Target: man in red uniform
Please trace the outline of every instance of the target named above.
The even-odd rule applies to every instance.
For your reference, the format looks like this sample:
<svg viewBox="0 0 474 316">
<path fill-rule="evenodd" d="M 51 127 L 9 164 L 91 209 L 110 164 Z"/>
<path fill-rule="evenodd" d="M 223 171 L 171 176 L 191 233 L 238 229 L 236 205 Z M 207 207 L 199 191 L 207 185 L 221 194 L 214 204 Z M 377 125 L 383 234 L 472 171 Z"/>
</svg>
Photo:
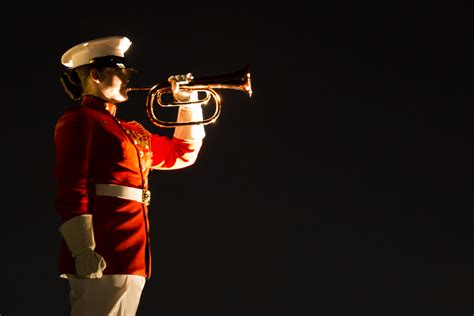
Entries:
<svg viewBox="0 0 474 316">
<path fill-rule="evenodd" d="M 124 55 L 132 43 L 127 37 L 113 36 L 93 40 L 76 45 L 64 53 L 60 62 L 68 68 L 60 79 L 70 98 L 80 101 L 78 105 L 68 108 L 59 119 L 55 127 L 55 144 L 56 148 L 55 177 L 57 185 L 56 208 L 62 222 L 59 229 L 64 239 L 61 247 L 59 270 L 61 276 L 69 280 L 70 290 L 71 315 L 103 316 L 108 315 L 135 315 L 146 279 L 151 277 L 151 258 L 149 236 L 148 206 L 150 199 L 148 188 L 148 176 L 151 169 L 174 169 L 188 167 L 196 161 L 205 134 L 203 125 L 185 125 L 176 127 L 172 138 L 150 133 L 140 123 L 122 121 L 116 115 L 117 105 L 128 100 L 127 84 L 134 71 L 127 65 Z M 202 109 L 197 104 L 179 107 L 177 122 L 202 120 Z M 187 93 L 176 91 L 175 97 L 182 101 L 196 99 L 198 93 Z M 185 76 L 172 76 L 169 81 L 174 84 Z"/>
</svg>

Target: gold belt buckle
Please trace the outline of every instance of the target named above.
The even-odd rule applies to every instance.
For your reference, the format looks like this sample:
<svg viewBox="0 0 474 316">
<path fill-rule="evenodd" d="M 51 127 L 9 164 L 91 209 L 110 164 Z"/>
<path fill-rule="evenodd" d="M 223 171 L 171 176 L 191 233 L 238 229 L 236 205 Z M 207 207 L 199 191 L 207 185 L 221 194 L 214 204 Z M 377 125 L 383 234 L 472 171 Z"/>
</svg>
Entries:
<svg viewBox="0 0 474 316">
<path fill-rule="evenodd" d="M 143 189 L 142 192 L 142 202 L 147 205 L 150 205 L 151 196 L 151 192 L 148 190 Z"/>
</svg>

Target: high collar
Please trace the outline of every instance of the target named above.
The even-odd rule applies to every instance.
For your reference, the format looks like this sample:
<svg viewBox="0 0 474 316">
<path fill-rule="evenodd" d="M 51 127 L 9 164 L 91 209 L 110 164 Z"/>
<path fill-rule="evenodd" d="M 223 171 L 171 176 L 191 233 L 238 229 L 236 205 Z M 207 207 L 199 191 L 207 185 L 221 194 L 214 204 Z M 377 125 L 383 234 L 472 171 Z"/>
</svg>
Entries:
<svg viewBox="0 0 474 316">
<path fill-rule="evenodd" d="M 108 112 L 113 116 L 115 116 L 116 112 L 116 105 L 94 96 L 88 95 L 87 95 L 83 97 L 81 104 L 84 106 L 90 107 L 102 112 Z"/>
</svg>

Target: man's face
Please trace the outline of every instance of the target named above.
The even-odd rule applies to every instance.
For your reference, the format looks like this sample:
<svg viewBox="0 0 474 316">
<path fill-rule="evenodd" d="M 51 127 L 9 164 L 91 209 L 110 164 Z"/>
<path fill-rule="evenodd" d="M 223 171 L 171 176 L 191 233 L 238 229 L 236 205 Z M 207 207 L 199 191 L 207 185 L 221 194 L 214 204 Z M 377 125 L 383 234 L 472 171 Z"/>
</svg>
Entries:
<svg viewBox="0 0 474 316">
<path fill-rule="evenodd" d="M 123 102 L 128 100 L 127 85 L 130 79 L 134 72 L 130 69 L 126 68 L 112 68 L 106 67 L 101 71 L 102 79 L 99 84 L 99 88 L 100 92 L 105 100 L 114 104 Z"/>
</svg>

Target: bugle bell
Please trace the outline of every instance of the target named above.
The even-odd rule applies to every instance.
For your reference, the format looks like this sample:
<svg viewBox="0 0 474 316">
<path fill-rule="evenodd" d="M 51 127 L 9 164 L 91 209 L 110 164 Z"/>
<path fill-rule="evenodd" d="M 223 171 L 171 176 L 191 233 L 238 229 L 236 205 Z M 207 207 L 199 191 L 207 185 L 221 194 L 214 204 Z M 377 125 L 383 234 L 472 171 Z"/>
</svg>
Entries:
<svg viewBox="0 0 474 316">
<path fill-rule="evenodd" d="M 249 65 L 232 73 L 214 75 L 205 77 L 195 78 L 189 77 L 186 83 L 179 85 L 179 90 L 191 92 L 194 91 L 200 92 L 206 96 L 196 101 L 183 102 L 174 99 L 170 102 L 165 102 L 163 96 L 173 94 L 171 82 L 162 82 L 150 87 L 146 87 L 128 88 L 128 91 L 146 90 L 148 93 L 146 101 L 146 112 L 151 122 L 160 127 L 168 128 L 186 125 L 206 125 L 215 122 L 220 115 L 221 111 L 221 103 L 220 96 L 216 90 L 223 89 L 228 89 L 242 91 L 248 94 L 249 98 L 252 96 L 251 77 L 249 69 Z M 207 104 L 210 100 L 214 100 L 214 112 L 211 116 L 200 121 L 190 121 L 186 122 L 166 121 L 158 118 L 158 113 L 155 109 L 155 104 L 163 108 L 175 107 L 183 105 L 202 105 Z"/>
</svg>

